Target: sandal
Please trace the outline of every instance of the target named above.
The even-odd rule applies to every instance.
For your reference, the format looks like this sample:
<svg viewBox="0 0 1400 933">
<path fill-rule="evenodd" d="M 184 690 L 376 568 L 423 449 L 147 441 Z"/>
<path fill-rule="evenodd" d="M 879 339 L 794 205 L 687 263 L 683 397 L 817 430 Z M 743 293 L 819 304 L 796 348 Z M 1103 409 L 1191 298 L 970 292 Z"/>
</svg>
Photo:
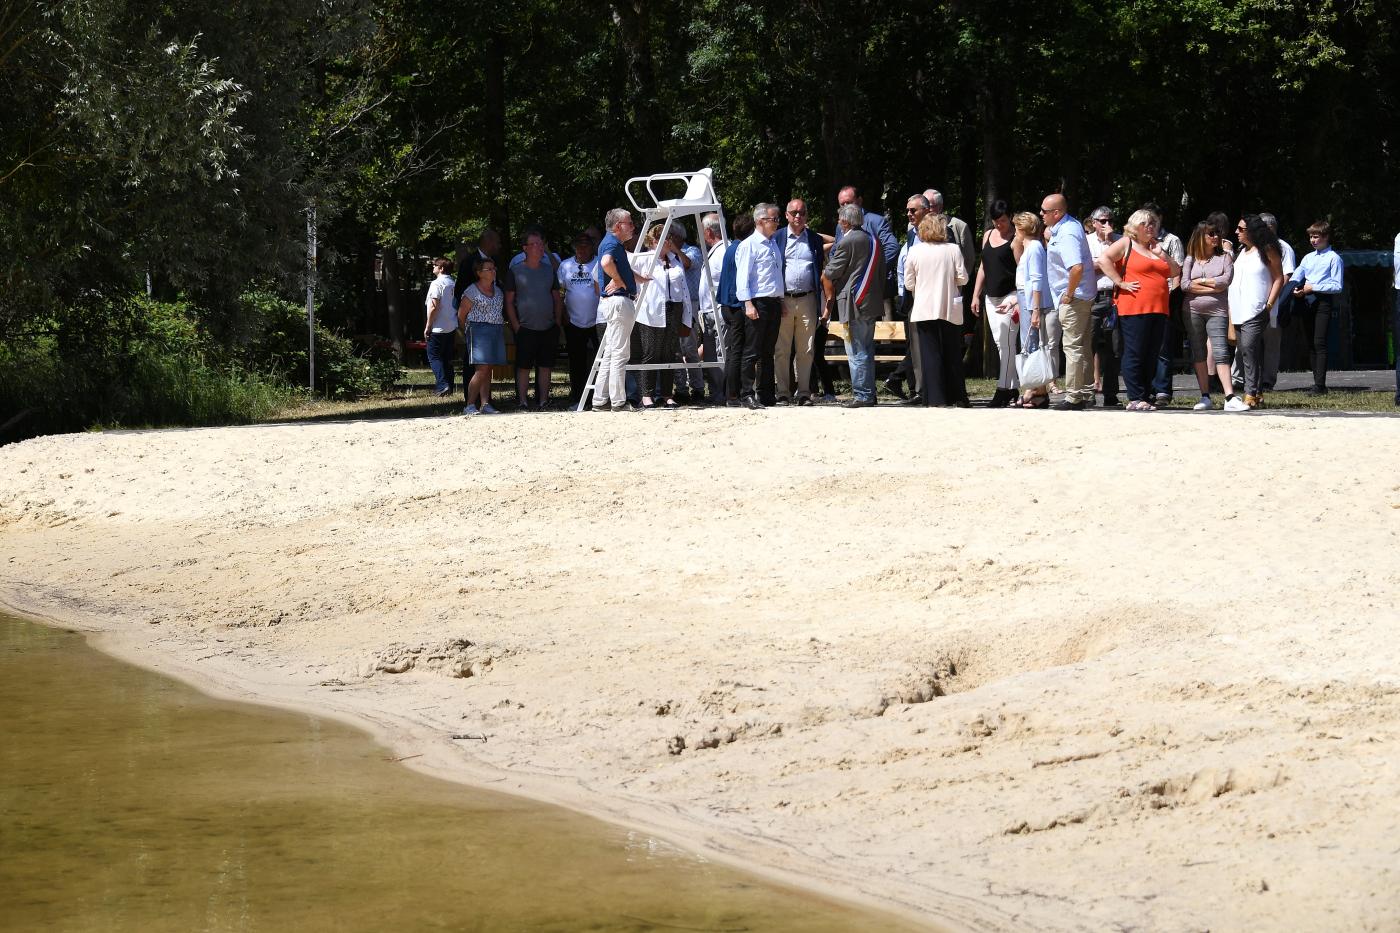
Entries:
<svg viewBox="0 0 1400 933">
<path fill-rule="evenodd" d="M 1021 407 L 1028 409 L 1048 409 L 1049 405 L 1049 395 L 1037 395 L 1025 402 L 1023 402 Z"/>
</svg>

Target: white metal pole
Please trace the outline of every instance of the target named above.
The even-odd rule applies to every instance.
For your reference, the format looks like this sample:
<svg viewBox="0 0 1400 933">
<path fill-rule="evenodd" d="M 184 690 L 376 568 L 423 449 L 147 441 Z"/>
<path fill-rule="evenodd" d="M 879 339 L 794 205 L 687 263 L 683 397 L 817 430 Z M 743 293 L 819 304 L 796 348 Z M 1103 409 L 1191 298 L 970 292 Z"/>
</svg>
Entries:
<svg viewBox="0 0 1400 933">
<path fill-rule="evenodd" d="M 308 349 L 309 388 L 314 394 L 315 378 L 315 288 L 317 257 L 316 209 L 313 202 L 307 209 L 307 256 L 306 279 L 306 304 L 308 328 Z"/>
</svg>

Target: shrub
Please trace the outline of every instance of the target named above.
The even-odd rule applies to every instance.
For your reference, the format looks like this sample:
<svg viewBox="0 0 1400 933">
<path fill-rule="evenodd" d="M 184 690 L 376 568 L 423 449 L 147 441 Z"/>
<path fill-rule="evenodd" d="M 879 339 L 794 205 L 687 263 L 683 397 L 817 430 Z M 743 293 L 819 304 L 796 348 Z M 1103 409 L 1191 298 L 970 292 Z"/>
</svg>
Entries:
<svg viewBox="0 0 1400 933">
<path fill-rule="evenodd" d="M 250 368 L 270 372 L 298 386 L 306 386 L 308 378 L 308 348 L 305 308 L 263 292 L 251 292 L 241 298 L 243 317 L 250 322 L 245 331 L 252 333 L 242 350 L 244 365 Z M 316 389 L 331 399 L 352 398 L 389 389 L 403 376 L 403 371 L 386 350 L 359 352 L 349 339 L 324 327 L 318 322 L 316 330 Z"/>
</svg>

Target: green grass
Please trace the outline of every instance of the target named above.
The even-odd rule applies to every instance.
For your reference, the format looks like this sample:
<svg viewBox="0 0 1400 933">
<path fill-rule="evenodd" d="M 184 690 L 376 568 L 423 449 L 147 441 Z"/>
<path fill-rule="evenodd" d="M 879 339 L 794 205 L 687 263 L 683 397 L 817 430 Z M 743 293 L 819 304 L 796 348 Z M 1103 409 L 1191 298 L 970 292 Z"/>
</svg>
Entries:
<svg viewBox="0 0 1400 933">
<path fill-rule="evenodd" d="M 288 405 L 257 420 L 264 422 L 313 421 L 446 416 L 460 413 L 463 403 L 459 384 L 453 395 L 443 400 L 432 394 L 433 376 L 428 368 L 410 368 L 393 391 L 350 401 L 311 400 Z M 1279 391 L 1266 395 L 1266 410 L 1294 412 L 1396 412 L 1391 391 L 1352 391 L 1334 388 L 1327 396 L 1310 396 L 1301 391 Z M 555 410 L 563 410 L 568 398 L 568 374 L 555 371 L 552 383 L 551 402 Z M 515 392 L 513 383 L 498 380 L 493 385 L 493 397 L 504 412 L 513 409 Z M 996 390 L 995 380 L 978 378 L 967 380 L 969 395 L 976 400 L 989 399 Z M 1197 400 L 1195 393 L 1182 393 L 1168 406 L 1174 410 L 1189 410 Z M 848 397 L 849 383 L 837 381 L 838 393 Z M 894 400 L 881 386 L 880 395 L 882 402 Z M 1216 395 L 1217 407 L 1224 400 Z"/>
</svg>

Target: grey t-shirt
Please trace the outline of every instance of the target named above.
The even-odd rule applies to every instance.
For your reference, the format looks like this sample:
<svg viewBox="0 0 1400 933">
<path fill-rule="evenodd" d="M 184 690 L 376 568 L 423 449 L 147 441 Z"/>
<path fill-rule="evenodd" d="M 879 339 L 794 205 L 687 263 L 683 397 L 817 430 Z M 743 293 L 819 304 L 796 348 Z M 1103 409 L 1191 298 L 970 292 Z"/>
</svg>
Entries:
<svg viewBox="0 0 1400 933">
<path fill-rule="evenodd" d="M 516 313 L 522 327 L 530 330 L 543 331 L 555 325 L 553 293 L 558 285 L 555 268 L 546 260 L 542 260 L 538 268 L 531 269 L 527 263 L 516 264 L 512 269 Z"/>
</svg>

